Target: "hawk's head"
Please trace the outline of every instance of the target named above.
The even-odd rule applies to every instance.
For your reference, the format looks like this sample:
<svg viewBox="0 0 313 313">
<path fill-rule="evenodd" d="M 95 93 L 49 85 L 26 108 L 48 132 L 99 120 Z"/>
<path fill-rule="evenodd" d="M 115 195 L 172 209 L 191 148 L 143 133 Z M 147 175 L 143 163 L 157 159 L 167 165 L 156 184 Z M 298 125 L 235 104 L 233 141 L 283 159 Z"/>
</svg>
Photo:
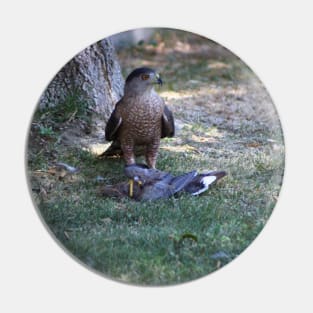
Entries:
<svg viewBox="0 0 313 313">
<path fill-rule="evenodd" d="M 150 68 L 145 67 L 141 67 L 134 70 L 130 73 L 126 79 L 125 87 L 125 91 L 141 92 L 145 92 L 147 90 L 151 90 L 155 84 L 157 84 L 162 85 L 162 81 L 159 74 L 154 70 Z"/>
</svg>

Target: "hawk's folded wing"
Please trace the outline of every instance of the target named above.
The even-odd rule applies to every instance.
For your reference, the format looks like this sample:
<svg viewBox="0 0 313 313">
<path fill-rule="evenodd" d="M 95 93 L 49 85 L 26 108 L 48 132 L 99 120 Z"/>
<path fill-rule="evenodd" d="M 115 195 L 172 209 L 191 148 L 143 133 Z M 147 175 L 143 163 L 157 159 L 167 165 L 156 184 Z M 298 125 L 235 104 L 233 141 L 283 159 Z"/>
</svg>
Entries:
<svg viewBox="0 0 313 313">
<path fill-rule="evenodd" d="M 106 125 L 105 130 L 105 139 L 108 141 L 112 141 L 116 139 L 117 137 L 118 130 L 122 122 L 122 119 L 118 112 L 118 106 L 120 102 L 118 102 L 109 119 Z"/>
<path fill-rule="evenodd" d="M 161 138 L 168 137 L 173 137 L 175 133 L 174 118 L 172 113 L 165 104 L 164 109 L 164 111 L 162 117 L 162 125 L 161 134 Z"/>
</svg>

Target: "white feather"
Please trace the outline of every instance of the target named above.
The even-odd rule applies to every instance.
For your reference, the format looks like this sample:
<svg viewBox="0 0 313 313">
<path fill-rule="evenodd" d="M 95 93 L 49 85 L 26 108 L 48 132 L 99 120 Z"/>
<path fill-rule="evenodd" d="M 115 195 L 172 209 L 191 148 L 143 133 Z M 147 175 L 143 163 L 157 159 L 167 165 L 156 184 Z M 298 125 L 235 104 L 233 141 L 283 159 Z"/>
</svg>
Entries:
<svg viewBox="0 0 313 313">
<path fill-rule="evenodd" d="M 217 177 L 215 176 L 206 176 L 202 178 L 201 183 L 205 186 L 196 192 L 192 193 L 192 195 L 198 195 L 207 190 L 210 185 L 215 181 L 216 181 Z"/>
</svg>

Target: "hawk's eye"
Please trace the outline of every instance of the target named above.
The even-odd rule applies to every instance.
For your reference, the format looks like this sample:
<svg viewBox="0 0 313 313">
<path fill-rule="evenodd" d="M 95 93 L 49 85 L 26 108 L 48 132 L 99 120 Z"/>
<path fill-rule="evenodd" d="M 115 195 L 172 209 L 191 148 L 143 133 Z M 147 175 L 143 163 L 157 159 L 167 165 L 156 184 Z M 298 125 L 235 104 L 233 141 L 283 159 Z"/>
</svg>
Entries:
<svg viewBox="0 0 313 313">
<path fill-rule="evenodd" d="M 142 80 L 148 80 L 150 78 L 149 74 L 142 74 L 141 77 Z"/>
</svg>

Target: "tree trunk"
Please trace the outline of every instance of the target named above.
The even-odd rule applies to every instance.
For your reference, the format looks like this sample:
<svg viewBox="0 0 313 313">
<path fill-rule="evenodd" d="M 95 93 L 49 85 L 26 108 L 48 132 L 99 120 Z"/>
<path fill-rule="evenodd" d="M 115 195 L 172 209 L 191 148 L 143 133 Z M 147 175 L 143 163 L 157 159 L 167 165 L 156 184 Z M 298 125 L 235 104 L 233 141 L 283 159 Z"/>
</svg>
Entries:
<svg viewBox="0 0 313 313">
<path fill-rule="evenodd" d="M 119 64 L 112 44 L 109 39 L 103 39 L 80 52 L 61 69 L 53 79 L 39 100 L 39 107 L 43 108 L 55 106 L 61 104 L 71 94 L 77 93 L 82 101 L 84 101 L 93 112 L 100 114 L 105 122 L 107 121 L 115 103 L 122 97 L 124 82 Z"/>
</svg>

